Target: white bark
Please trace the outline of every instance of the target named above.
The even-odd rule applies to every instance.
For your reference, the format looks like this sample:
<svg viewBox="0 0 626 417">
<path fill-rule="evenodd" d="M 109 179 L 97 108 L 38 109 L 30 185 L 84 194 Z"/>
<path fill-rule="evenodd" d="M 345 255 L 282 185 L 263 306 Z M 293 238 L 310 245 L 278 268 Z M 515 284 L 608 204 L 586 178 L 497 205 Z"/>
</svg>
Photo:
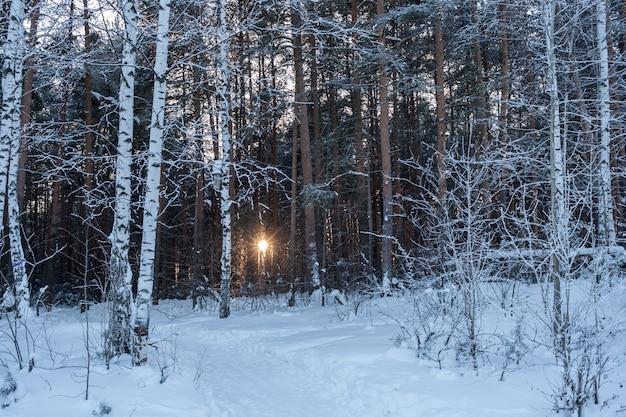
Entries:
<svg viewBox="0 0 626 417">
<path fill-rule="evenodd" d="M 147 360 L 145 349 L 148 337 L 150 310 L 154 278 L 154 265 L 158 217 L 159 213 L 159 198 L 161 183 L 161 169 L 164 128 L 164 118 L 166 99 L 166 83 L 169 34 L 170 0 L 160 0 L 154 70 L 154 86 L 147 168 L 142 229 L 141 260 L 137 286 L 136 315 L 134 328 L 136 337 L 135 356 L 135 364 L 139 365 Z"/>
<path fill-rule="evenodd" d="M 611 110 L 610 105 L 608 47 L 607 32 L 606 28 L 607 24 L 606 20 L 607 16 L 605 0 L 598 0 L 596 6 L 597 44 L 599 56 L 598 114 L 600 121 L 600 147 L 599 152 L 600 186 L 599 217 L 599 232 L 602 245 L 609 247 L 614 246 L 616 241 L 616 234 L 613 213 L 613 205 L 610 160 L 610 148 L 611 144 L 610 127 Z"/>
<path fill-rule="evenodd" d="M 566 199 L 566 184 L 565 141 L 561 134 L 560 100 L 559 93 L 555 36 L 556 0 L 547 0 L 544 12 L 545 24 L 547 75 L 546 82 L 550 99 L 549 112 L 549 128 L 551 171 L 551 229 L 550 234 L 552 254 L 551 259 L 551 278 L 553 285 L 553 333 L 558 357 L 563 353 L 566 343 L 565 335 L 568 325 L 568 318 L 563 304 L 567 302 L 562 293 L 562 285 L 567 275 L 569 252 L 568 226 L 569 218 Z"/>
<path fill-rule="evenodd" d="M 115 188 L 116 192 L 114 222 L 111 240 L 110 276 L 112 288 L 112 316 L 109 326 L 109 332 L 110 354 L 129 353 L 132 346 L 132 338 L 133 310 L 131 287 L 132 275 L 128 257 L 130 242 L 131 204 L 131 168 L 134 106 L 134 94 L 137 29 L 137 0 L 124 0 L 122 6 L 126 37 L 124 41 L 122 53 L 122 70 L 119 94 L 119 121 Z"/>
<path fill-rule="evenodd" d="M 560 105 L 555 45 L 555 0 L 549 0 L 545 11 L 546 27 L 546 35 L 547 85 L 550 99 L 549 114 L 549 128 L 551 171 L 551 220 L 556 242 L 559 246 L 566 245 L 568 216 L 566 210 L 565 191 L 565 182 L 566 170 L 563 138 L 561 134 Z"/>
<path fill-rule="evenodd" d="M 12 0 L 10 8 L 10 14 L 7 29 L 7 35 L 4 47 L 5 54 L 2 71 L 2 86 L 3 98 L 0 128 L 0 225 L 4 224 L 5 204 L 8 210 L 9 235 L 12 269 L 15 286 L 18 314 L 22 317 L 26 317 L 30 303 L 30 294 L 23 247 L 21 237 L 20 211 L 17 185 L 21 136 L 21 128 L 20 124 L 21 114 L 23 82 L 22 80 L 26 39 L 24 27 L 24 2 L 20 0 Z"/>
<path fill-rule="evenodd" d="M 220 318 L 227 318 L 230 314 L 231 259 L 232 245 L 231 220 L 231 209 L 232 201 L 230 196 L 231 168 L 231 136 L 229 128 L 230 102 L 229 86 L 230 72 L 228 60 L 229 48 L 229 38 L 227 29 L 226 8 L 226 0 L 220 0 L 219 20 L 220 18 L 219 38 L 220 46 L 219 53 L 220 77 L 218 90 L 221 97 L 220 118 L 220 137 L 222 154 L 219 169 L 220 215 L 222 232 L 221 270 L 220 293 L 221 301 L 219 311 Z"/>
<path fill-rule="evenodd" d="M 11 150 L 11 159 L 9 164 L 7 201 L 8 215 L 9 237 L 11 258 L 13 275 L 16 288 L 16 300 L 19 316 L 26 319 L 30 306 L 30 293 L 28 275 L 26 269 L 26 261 L 22 241 L 20 213 L 17 183 L 18 179 L 18 174 L 20 139 L 19 133 L 12 141 Z"/>
</svg>

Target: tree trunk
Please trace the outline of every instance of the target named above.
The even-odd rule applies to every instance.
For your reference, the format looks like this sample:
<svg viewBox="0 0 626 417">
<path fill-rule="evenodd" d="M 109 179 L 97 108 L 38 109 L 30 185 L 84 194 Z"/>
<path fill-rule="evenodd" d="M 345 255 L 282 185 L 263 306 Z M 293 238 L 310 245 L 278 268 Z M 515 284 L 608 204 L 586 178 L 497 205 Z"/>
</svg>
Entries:
<svg viewBox="0 0 626 417">
<path fill-rule="evenodd" d="M 134 112 L 134 87 L 135 83 L 137 28 L 138 21 L 137 12 L 138 5 L 136 0 L 123 0 L 122 9 L 125 31 L 125 38 L 123 43 L 120 87 L 119 94 L 119 119 L 115 189 L 116 193 L 113 229 L 111 235 L 110 278 L 112 289 L 111 303 L 112 307 L 108 338 L 109 347 L 108 355 L 118 355 L 130 352 L 132 348 L 134 317 L 132 298 L 132 273 L 129 262 L 130 233 L 131 219 L 131 170 Z"/>
<path fill-rule="evenodd" d="M 296 282 L 297 276 L 298 276 L 296 267 L 297 249 L 297 189 L 298 177 L 297 162 L 298 148 L 297 144 L 298 136 L 297 132 L 298 124 L 295 120 L 293 124 L 292 141 L 291 189 L 290 194 L 291 199 L 290 204 L 289 249 L 290 261 L 290 270 L 292 287 Z M 289 300 L 289 305 L 292 306 L 295 304 L 295 288 L 292 288 L 291 292 L 291 296 Z"/>
<path fill-rule="evenodd" d="M 565 178 L 566 174 L 564 142 L 561 134 L 560 105 L 556 57 L 555 30 L 556 0 L 547 0 L 544 17 L 545 24 L 547 78 L 546 82 L 550 101 L 549 106 L 549 127 L 551 174 L 551 246 L 553 250 L 551 258 L 551 277 L 553 284 L 553 311 L 554 315 L 553 324 L 553 330 L 555 338 L 555 347 L 560 354 L 565 350 L 565 335 L 568 323 L 563 311 L 562 282 L 566 275 L 568 243 L 568 214 L 566 209 Z"/>
<path fill-rule="evenodd" d="M 23 87 L 22 109 L 21 120 L 21 127 L 24 128 L 30 123 L 31 117 L 32 100 L 34 79 L 34 70 L 35 60 L 34 56 L 29 55 L 26 62 L 26 72 L 24 76 Z M 23 200 L 25 192 L 26 176 L 25 168 L 28 154 L 28 146 L 21 146 L 19 161 L 17 186 L 18 190 L 18 202 L 20 207 L 23 207 Z M 39 8 L 40 0 L 35 0 L 29 5 L 30 11 L 30 27 L 28 39 L 29 50 L 34 51 L 37 41 L 37 29 L 40 15 Z"/>
<path fill-rule="evenodd" d="M 616 234 L 613 213 L 613 204 L 611 170 L 611 138 L 610 121 L 611 117 L 610 98 L 610 87 L 607 32 L 607 17 L 605 0 L 598 0 L 596 4 L 596 29 L 599 58 L 598 110 L 600 126 L 599 166 L 600 174 L 599 221 L 599 230 L 600 240 L 604 246 L 610 247 L 616 245 Z"/>
<path fill-rule="evenodd" d="M 352 51 L 353 72 L 352 76 L 353 82 L 351 93 L 351 107 L 353 115 L 354 143 L 357 175 L 356 184 L 357 189 L 356 191 L 357 199 L 356 203 L 357 211 L 356 215 L 357 225 L 354 238 L 358 244 L 356 246 L 357 261 L 360 261 L 359 253 L 365 253 L 367 257 L 367 273 L 368 277 L 372 276 L 373 249 L 372 234 L 368 232 L 363 238 L 362 233 L 364 231 L 373 232 L 369 225 L 372 217 L 369 187 L 369 168 L 367 140 L 363 134 L 361 80 L 357 67 L 357 50 Z M 351 22 L 354 27 L 358 22 L 358 0 L 351 0 Z M 358 45 L 359 36 L 354 34 L 354 45 Z M 365 240 L 365 245 L 361 240 Z"/>
<path fill-rule="evenodd" d="M 475 110 L 478 135 L 475 146 L 479 153 L 485 150 L 488 145 L 489 139 L 488 122 L 487 124 L 488 114 L 488 105 L 487 100 L 488 94 L 485 73 L 483 69 L 483 54 L 481 42 L 481 36 L 478 24 L 478 3 L 474 0 L 472 12 L 472 23 L 474 26 L 475 36 L 473 48 L 473 57 L 476 74 L 476 104 L 477 108 Z M 488 184 L 482 184 L 483 191 L 487 191 Z"/>
<path fill-rule="evenodd" d="M 160 0 L 159 5 L 155 63 L 154 68 L 154 85 L 146 179 L 143 213 L 140 267 L 137 285 L 136 316 L 134 325 L 135 337 L 135 348 L 134 365 L 140 365 L 148 360 L 146 349 L 149 329 L 150 307 L 152 299 L 157 226 L 159 214 L 159 198 L 161 186 L 161 169 L 164 127 L 164 118 L 166 99 L 166 85 L 169 32 L 170 0 Z"/>
<path fill-rule="evenodd" d="M 307 197 L 313 186 L 313 173 L 312 158 L 308 119 L 304 81 L 302 38 L 300 26 L 301 21 L 297 11 L 293 9 L 292 16 L 292 22 L 294 29 L 292 39 L 294 59 L 295 83 L 295 111 L 299 126 L 300 147 L 302 168 L 302 179 L 304 194 L 304 210 L 305 220 L 304 235 L 307 270 L 312 288 L 316 289 L 320 287 L 319 263 L 317 253 L 314 202 Z"/>
<path fill-rule="evenodd" d="M 437 127 L 437 155 L 438 187 L 438 196 L 440 208 L 445 211 L 447 206 L 447 169 L 445 160 L 446 156 L 446 130 L 445 107 L 444 72 L 444 47 L 443 42 L 442 11 L 437 9 L 434 19 L 435 61 L 435 96 Z"/>
<path fill-rule="evenodd" d="M 19 156 L 21 139 L 21 120 L 23 81 L 22 79 L 25 48 L 25 36 L 23 24 L 24 18 L 24 2 L 20 0 L 12 0 L 10 6 L 10 13 L 4 50 L 5 54 L 2 71 L 2 89 L 3 95 L 0 125 L 0 225 L 4 224 L 4 211 L 6 203 L 9 229 L 9 235 L 13 280 L 15 286 L 17 314 L 22 317 L 26 317 L 30 307 L 30 293 L 23 247 L 21 237 L 21 228 L 18 189 Z"/>
<path fill-rule="evenodd" d="M 500 75 L 501 77 L 500 102 L 498 120 L 498 137 L 501 150 L 504 160 L 506 158 L 508 135 L 507 131 L 508 119 L 508 106 L 510 85 L 509 74 L 510 61 L 509 52 L 509 47 L 507 23 L 507 0 L 499 2 L 499 19 L 501 26 L 501 35 L 500 42 L 501 46 L 502 64 Z M 510 197 L 507 184 L 509 174 L 508 170 L 503 170 L 500 180 L 502 186 L 499 193 L 500 205 L 503 213 L 507 212 L 510 205 Z"/>
<path fill-rule="evenodd" d="M 85 107 L 84 112 L 85 134 L 84 140 L 85 140 L 84 154 L 85 158 L 84 170 L 85 174 L 84 178 L 83 203 L 80 209 L 80 213 L 83 219 L 88 219 L 91 213 L 88 212 L 89 202 L 93 185 L 94 169 L 94 161 L 93 154 L 95 146 L 95 136 L 93 130 L 93 102 L 92 85 L 91 66 L 87 58 L 84 63 L 85 75 Z M 90 18 L 88 0 L 83 0 L 83 11 L 84 43 L 86 57 L 90 57 L 92 50 L 91 41 Z M 78 235 L 82 237 L 83 243 L 83 250 L 77 250 L 75 255 L 84 254 L 92 254 L 92 250 L 90 242 L 94 233 L 90 233 L 89 229 L 91 226 L 89 221 L 84 221 L 79 224 L 79 230 Z M 82 256 L 82 260 L 88 263 L 84 265 L 86 276 L 91 276 L 92 270 L 89 266 L 91 256 Z"/>
<path fill-rule="evenodd" d="M 229 37 L 227 31 L 226 6 L 226 0 L 220 0 L 220 8 L 219 12 L 220 22 L 219 38 L 220 42 L 219 55 L 219 83 L 218 92 L 220 100 L 220 136 L 222 153 L 219 167 L 220 217 L 222 236 L 220 294 L 219 318 L 227 318 L 230 314 L 230 300 L 232 240 L 231 210 L 232 200 L 230 195 L 231 187 L 231 135 L 229 126 L 231 105 L 229 88 L 230 78 L 230 71 L 228 59 L 229 49 Z"/>
<path fill-rule="evenodd" d="M 385 62 L 381 59 L 379 63 L 379 85 L 380 121 L 381 164 L 382 184 L 382 225 L 381 258 L 382 292 L 387 293 L 390 289 L 390 285 L 392 270 L 392 244 L 393 224 L 392 201 L 391 153 L 389 119 L 389 100 L 388 93 L 389 79 Z M 377 17 L 382 20 L 385 13 L 385 0 L 377 0 Z M 378 29 L 378 41 L 381 48 L 385 48 L 385 28 L 382 24 Z"/>
</svg>

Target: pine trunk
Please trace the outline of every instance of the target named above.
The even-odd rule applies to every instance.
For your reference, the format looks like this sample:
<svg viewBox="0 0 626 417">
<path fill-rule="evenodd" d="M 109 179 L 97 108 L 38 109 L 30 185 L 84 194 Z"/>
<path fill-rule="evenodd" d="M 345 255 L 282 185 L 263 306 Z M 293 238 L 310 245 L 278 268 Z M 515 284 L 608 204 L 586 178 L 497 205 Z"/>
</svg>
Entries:
<svg viewBox="0 0 626 417">
<path fill-rule="evenodd" d="M 27 127 L 31 120 L 31 114 L 33 93 L 35 57 L 30 53 L 26 61 L 23 88 L 21 123 L 22 128 Z M 40 14 L 39 9 L 40 0 L 33 0 L 29 6 L 30 12 L 30 25 L 28 39 L 28 46 L 30 51 L 34 50 L 37 44 L 37 31 Z M 23 207 L 23 199 L 25 194 L 26 174 L 24 169 L 26 165 L 28 150 L 28 146 L 21 146 L 20 151 L 18 171 L 19 171 L 17 187 L 18 189 L 18 202 L 20 207 Z"/>
<path fill-rule="evenodd" d="M 447 204 L 446 200 L 447 196 L 447 169 L 445 160 L 446 156 L 446 130 L 445 107 L 444 72 L 444 50 L 442 20 L 442 13 L 439 9 L 435 14 L 434 30 L 435 52 L 435 98 L 437 126 L 437 151 L 438 193 L 439 203 L 442 210 L 446 211 Z"/>
<path fill-rule="evenodd" d="M 307 101 L 304 83 L 303 54 L 301 29 L 298 27 L 301 21 L 298 12 L 294 10 L 291 15 L 294 27 L 294 32 L 292 40 L 293 45 L 295 80 L 295 111 L 299 126 L 300 147 L 302 170 L 302 181 L 305 194 L 313 185 L 313 170 L 307 106 Z M 305 222 L 304 235 L 306 260 L 310 283 L 313 289 L 320 288 L 319 263 L 317 253 L 314 201 L 305 196 L 304 207 Z"/>
<path fill-rule="evenodd" d="M 389 99 L 388 95 L 389 79 L 385 62 L 381 60 L 379 63 L 379 74 L 380 138 L 382 186 L 382 221 L 381 256 L 382 291 L 386 294 L 390 289 L 390 285 L 392 269 L 392 244 L 393 224 L 392 201 L 392 184 L 390 130 Z M 385 13 L 385 0 L 377 0 L 377 15 L 381 20 Z M 385 29 L 382 24 L 378 31 L 378 41 L 381 48 L 385 48 Z"/>
</svg>

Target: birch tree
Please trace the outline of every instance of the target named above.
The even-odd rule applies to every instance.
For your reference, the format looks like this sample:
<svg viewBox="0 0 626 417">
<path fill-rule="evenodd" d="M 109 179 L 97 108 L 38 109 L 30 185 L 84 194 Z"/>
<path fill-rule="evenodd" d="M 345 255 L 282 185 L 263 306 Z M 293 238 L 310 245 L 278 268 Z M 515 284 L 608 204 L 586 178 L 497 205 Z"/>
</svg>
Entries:
<svg viewBox="0 0 626 417">
<path fill-rule="evenodd" d="M 2 72 L 2 92 L 3 98 L 0 125 L 0 222 L 4 223 L 4 211 L 6 203 L 9 231 L 9 238 L 13 278 L 15 285 L 16 305 L 18 314 L 22 317 L 26 317 L 30 303 L 30 294 L 26 269 L 26 263 L 21 238 L 20 212 L 18 190 L 18 175 L 21 135 L 21 121 L 23 82 L 23 72 L 26 36 L 24 29 L 24 0 L 12 0 L 10 6 L 10 12 L 4 49 L 4 58 Z"/>
<path fill-rule="evenodd" d="M 130 267 L 129 258 L 131 211 L 131 167 L 134 113 L 134 93 L 136 61 L 137 23 L 137 0 L 123 0 L 122 9 L 125 32 L 122 52 L 121 79 L 119 93 L 119 119 L 115 187 L 115 204 L 113 229 L 110 237 L 111 249 L 109 272 L 112 289 L 111 301 L 112 305 L 108 339 L 109 346 L 108 353 L 112 355 L 118 355 L 124 353 L 130 353 L 132 346 L 133 305 L 132 300 L 132 272 Z"/>
<path fill-rule="evenodd" d="M 134 329 L 135 333 L 135 365 L 140 365 L 147 361 L 146 348 L 149 326 L 149 310 L 152 297 L 157 227 L 159 212 L 159 200 L 161 181 L 161 169 L 164 127 L 164 118 L 166 99 L 166 77 L 168 68 L 167 64 L 169 37 L 170 0 L 159 0 L 159 7 L 155 58 L 154 69 L 154 85 L 146 179 L 143 213 L 141 255 L 140 268 L 137 286 L 136 313 Z"/>
<path fill-rule="evenodd" d="M 229 128 L 231 107 L 229 90 L 230 76 L 230 70 L 228 58 L 230 48 L 227 17 L 226 16 L 226 0 L 220 0 L 219 7 L 219 53 L 218 57 L 219 73 L 219 81 L 218 92 L 220 100 L 219 116 L 220 120 L 220 130 L 219 134 L 221 153 L 221 158 L 216 168 L 219 179 L 220 219 L 222 234 L 222 246 L 220 262 L 220 301 L 219 314 L 220 318 L 227 318 L 230 314 L 231 258 L 232 246 L 231 213 L 232 200 L 230 195 L 231 173 L 231 134 Z"/>
<path fill-rule="evenodd" d="M 560 105 L 557 66 L 557 58 L 555 41 L 556 0 L 546 0 L 544 8 L 547 75 L 546 80 L 549 98 L 549 120 L 550 172 L 551 198 L 551 246 L 553 250 L 551 257 L 551 277 L 553 284 L 554 321 L 553 321 L 556 349 L 564 349 L 567 318 L 563 313 L 561 287 L 562 281 L 566 276 L 566 270 L 569 257 L 567 251 L 569 246 L 567 228 L 569 218 L 566 206 L 566 171 L 564 141 L 561 134 Z"/>
<path fill-rule="evenodd" d="M 602 244 L 607 247 L 615 247 L 616 235 L 613 213 L 613 198 L 611 192 L 612 188 L 610 152 L 611 140 L 610 121 L 611 117 L 610 98 L 610 86 L 607 32 L 607 16 L 605 0 L 598 0 L 596 4 L 596 29 L 597 45 L 599 58 L 598 63 L 599 69 L 598 92 L 598 114 L 600 125 L 600 139 L 599 158 L 600 180 L 599 223 L 599 233 Z"/>
</svg>

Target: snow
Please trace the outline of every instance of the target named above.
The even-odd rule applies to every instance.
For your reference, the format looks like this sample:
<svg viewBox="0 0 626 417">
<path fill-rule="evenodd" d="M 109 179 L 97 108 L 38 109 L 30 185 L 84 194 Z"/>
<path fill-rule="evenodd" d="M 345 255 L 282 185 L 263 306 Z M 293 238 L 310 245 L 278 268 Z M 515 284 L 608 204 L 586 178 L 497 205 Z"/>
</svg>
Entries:
<svg viewBox="0 0 626 417">
<path fill-rule="evenodd" d="M 554 370 L 554 359 L 545 349 L 535 348 L 519 366 L 506 370 L 502 379 L 502 366 L 495 361 L 482 361 L 477 371 L 470 365 L 447 363 L 440 370 L 438 362 L 417 357 L 416 352 L 396 342 L 400 332 L 397 318 L 411 309 L 410 303 L 402 297 L 384 297 L 364 301 L 355 315 L 352 305 L 331 304 L 324 307 L 299 301 L 295 308 L 277 300 L 233 300 L 232 316 L 227 319 L 217 319 L 217 304 L 203 311 L 192 311 L 191 301 L 163 301 L 151 310 L 150 348 L 147 366 L 133 367 L 129 356 L 116 357 L 107 368 L 102 357 L 102 335 L 108 315 L 105 304 L 92 306 L 87 315 L 74 308 L 56 308 L 38 317 L 32 316 L 26 324 L 34 342 L 22 345 L 23 353 L 36 361 L 33 371 L 17 369 L 5 314 L 0 323 L 0 357 L 9 367 L 18 387 L 9 406 L 0 410 L 0 417 L 67 417 L 97 415 L 116 417 L 380 417 L 544 417 L 556 416 L 549 393 Z M 601 392 L 607 406 L 591 406 L 585 409 L 585 417 L 624 416 L 623 383 L 626 369 L 619 363 L 609 374 Z M 85 401 L 87 352 L 85 336 L 88 317 L 90 332 L 89 344 L 92 357 L 88 397 Z M 617 351 L 622 351 L 626 337 L 620 335 L 616 341 Z M 495 321 L 495 310 L 486 312 L 482 321 Z M 505 328 L 508 321 L 498 317 L 498 326 Z"/>
</svg>

